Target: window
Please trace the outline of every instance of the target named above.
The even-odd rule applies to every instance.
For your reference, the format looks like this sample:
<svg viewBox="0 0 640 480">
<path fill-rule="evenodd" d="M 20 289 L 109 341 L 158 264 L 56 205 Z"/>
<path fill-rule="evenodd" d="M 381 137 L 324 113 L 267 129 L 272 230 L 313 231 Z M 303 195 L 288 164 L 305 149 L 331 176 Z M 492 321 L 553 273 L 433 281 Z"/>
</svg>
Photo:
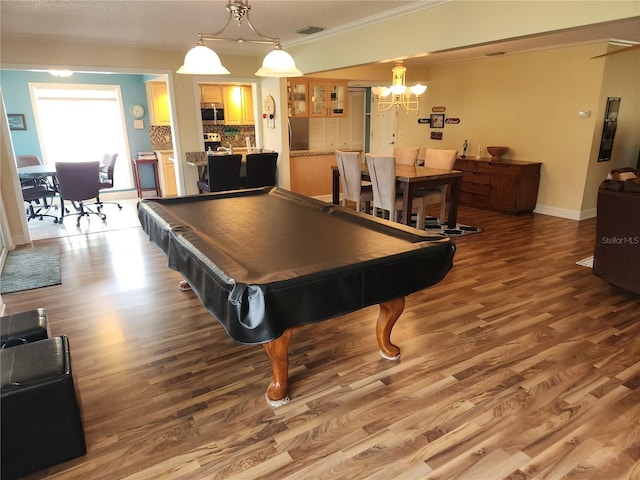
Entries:
<svg viewBox="0 0 640 480">
<path fill-rule="evenodd" d="M 114 174 L 114 189 L 131 189 L 133 185 L 130 166 L 128 161 L 129 153 L 120 85 L 56 84 L 40 84 L 30 83 L 29 86 L 36 119 L 36 126 L 40 140 L 44 162 L 50 164 L 60 161 L 78 162 L 83 161 L 101 161 L 105 153 L 118 153 Z"/>
</svg>

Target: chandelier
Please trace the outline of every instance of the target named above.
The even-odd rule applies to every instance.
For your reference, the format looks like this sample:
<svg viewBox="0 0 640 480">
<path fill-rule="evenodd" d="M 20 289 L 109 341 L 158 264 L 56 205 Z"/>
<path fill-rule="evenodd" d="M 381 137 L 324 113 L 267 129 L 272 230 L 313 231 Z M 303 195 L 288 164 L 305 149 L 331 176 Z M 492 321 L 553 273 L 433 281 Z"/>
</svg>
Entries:
<svg viewBox="0 0 640 480">
<path fill-rule="evenodd" d="M 226 23 L 220 31 L 209 34 L 198 34 L 198 40 L 196 46 L 189 51 L 185 56 L 184 64 L 176 71 L 180 74 L 215 75 L 225 75 L 231 72 L 221 64 L 219 56 L 211 49 L 205 45 L 205 41 L 234 41 L 238 43 L 251 43 L 270 44 L 274 45 L 274 50 L 267 54 L 263 60 L 262 66 L 254 75 L 265 77 L 296 77 L 304 75 L 297 68 L 293 58 L 281 48 L 279 38 L 273 38 L 263 35 L 257 31 L 250 21 L 249 14 L 250 7 L 247 0 L 229 0 L 226 9 L 228 13 L 228 18 Z M 254 33 L 262 39 L 226 38 L 219 38 L 229 25 L 233 17 L 236 21 L 239 28 L 245 19 L 247 24 Z"/>
<path fill-rule="evenodd" d="M 392 69 L 393 79 L 391 87 L 378 86 L 372 88 L 372 92 L 377 98 L 377 110 L 378 114 L 386 112 L 394 108 L 402 107 L 406 112 L 418 112 L 419 100 L 421 95 L 426 91 L 427 87 L 419 84 L 409 87 L 405 86 L 405 78 L 406 68 L 401 61 L 397 61 L 395 67 Z"/>
</svg>

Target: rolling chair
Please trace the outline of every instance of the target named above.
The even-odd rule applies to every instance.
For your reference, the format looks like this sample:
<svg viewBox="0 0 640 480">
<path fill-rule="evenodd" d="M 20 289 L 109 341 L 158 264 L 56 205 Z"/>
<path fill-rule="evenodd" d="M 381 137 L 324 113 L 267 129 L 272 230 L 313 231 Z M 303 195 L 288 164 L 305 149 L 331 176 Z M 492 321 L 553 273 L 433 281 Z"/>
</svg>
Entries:
<svg viewBox="0 0 640 480">
<path fill-rule="evenodd" d="M 275 186 L 276 182 L 276 168 L 278 152 L 268 152 L 266 153 L 255 153 L 246 155 L 246 187 L 249 188 L 269 186 Z"/>
<path fill-rule="evenodd" d="M 340 177 L 340 181 L 342 189 L 342 201 L 344 206 L 347 206 L 347 200 L 356 203 L 356 211 L 361 211 L 361 203 L 364 202 L 366 212 L 370 213 L 370 204 L 373 200 L 373 194 L 372 185 L 362 185 L 361 173 L 360 152 L 348 152 L 336 151 L 335 153 Z"/>
<path fill-rule="evenodd" d="M 56 216 L 48 213 L 52 206 L 51 199 L 56 193 L 48 188 L 46 184 L 39 183 L 35 180 L 25 180 L 21 181 L 21 185 L 23 200 L 28 203 L 26 212 L 27 216 L 27 221 L 37 218 L 42 221 L 45 216 L 53 218 L 57 220 Z"/>
<path fill-rule="evenodd" d="M 400 222 L 400 216 L 402 212 L 403 204 L 402 194 L 396 191 L 396 162 L 394 156 L 389 156 L 375 155 L 368 153 L 365 156 L 368 169 L 372 184 L 373 196 L 373 213 L 376 217 L 378 210 L 389 211 L 389 218 L 391 221 Z M 422 198 L 414 196 L 412 210 L 418 213 L 416 228 L 421 229 L 424 227 L 424 209 Z"/>
<path fill-rule="evenodd" d="M 62 223 L 66 214 L 65 203 L 66 200 L 70 201 L 77 212 L 70 214 L 77 216 L 76 226 L 80 227 L 80 221 L 83 216 L 98 215 L 105 223 L 106 219 L 106 215 L 92 210 L 84 203 L 87 200 L 98 198 L 99 190 L 99 161 L 92 161 L 88 162 L 55 162 L 59 189 L 61 200 L 61 217 L 58 219 L 58 223 Z"/>
<path fill-rule="evenodd" d="M 242 154 L 233 154 L 229 155 L 213 155 L 208 157 L 208 178 L 197 181 L 197 185 L 200 191 L 209 192 L 213 192 L 239 189 L 241 184 L 240 177 L 240 171 L 242 158 Z"/>
<path fill-rule="evenodd" d="M 29 166 L 42 165 L 43 163 L 37 154 L 26 154 L 24 155 L 16 155 L 16 162 L 17 168 L 20 168 Z"/>
<path fill-rule="evenodd" d="M 98 186 L 99 190 L 110 189 L 114 187 L 114 172 L 115 164 L 118 154 L 105 154 L 99 168 L 99 181 Z M 95 204 L 98 205 L 97 209 L 100 213 L 104 203 L 114 204 L 117 205 L 120 210 L 124 207 L 119 203 L 114 201 L 101 201 L 98 194 Z"/>
<path fill-rule="evenodd" d="M 445 220 L 445 213 L 447 184 L 431 187 L 427 189 L 420 189 L 415 192 L 415 195 L 421 197 L 424 207 L 433 204 L 440 204 L 440 209 L 438 221 L 441 225 Z M 446 170 L 452 170 L 454 166 L 457 155 L 457 150 L 431 149 L 427 149 L 425 156 L 425 167 Z"/>
</svg>

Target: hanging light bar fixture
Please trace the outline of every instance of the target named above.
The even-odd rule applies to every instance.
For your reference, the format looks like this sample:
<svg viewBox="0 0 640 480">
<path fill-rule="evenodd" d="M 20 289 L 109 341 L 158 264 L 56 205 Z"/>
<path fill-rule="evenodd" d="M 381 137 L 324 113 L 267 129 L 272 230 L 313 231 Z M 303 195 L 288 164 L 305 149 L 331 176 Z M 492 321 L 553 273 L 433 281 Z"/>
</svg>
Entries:
<svg viewBox="0 0 640 480">
<path fill-rule="evenodd" d="M 427 87 L 419 84 L 409 87 L 405 86 L 405 78 L 406 68 L 401 61 L 397 61 L 395 66 L 392 70 L 393 80 L 391 87 L 378 86 L 372 88 L 372 92 L 377 98 L 377 110 L 378 114 L 386 112 L 394 108 L 402 107 L 405 111 L 418 113 L 419 100 L 421 95 L 426 91 Z"/>
<path fill-rule="evenodd" d="M 183 64 L 176 73 L 184 74 L 207 75 L 226 75 L 230 73 L 222 64 L 218 55 L 205 45 L 205 41 L 233 41 L 239 43 L 251 43 L 270 44 L 274 45 L 274 50 L 267 54 L 264 59 L 261 67 L 254 75 L 265 77 L 296 77 L 304 75 L 296 66 L 294 59 L 287 53 L 281 47 L 279 38 L 273 38 L 263 35 L 257 31 L 250 21 L 249 14 L 250 7 L 247 0 L 229 0 L 226 9 L 229 15 L 226 24 L 219 32 L 208 34 L 198 34 L 198 40 L 196 46 L 187 53 Z M 262 39 L 249 39 L 239 38 L 235 39 L 218 37 L 224 32 L 233 18 L 237 21 L 238 26 L 242 26 L 244 19 L 253 32 Z"/>
</svg>

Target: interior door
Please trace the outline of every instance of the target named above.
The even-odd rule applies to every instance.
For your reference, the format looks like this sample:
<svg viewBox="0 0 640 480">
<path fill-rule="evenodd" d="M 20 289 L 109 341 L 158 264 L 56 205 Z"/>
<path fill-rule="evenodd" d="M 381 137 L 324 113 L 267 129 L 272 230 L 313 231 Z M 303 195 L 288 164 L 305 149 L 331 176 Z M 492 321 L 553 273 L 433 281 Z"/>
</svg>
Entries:
<svg viewBox="0 0 640 480">
<path fill-rule="evenodd" d="M 394 147 L 396 143 L 397 133 L 397 112 L 395 108 L 383 113 L 377 114 L 377 98 L 372 94 L 371 111 L 370 148 L 370 153 L 382 155 L 392 155 Z"/>
</svg>

